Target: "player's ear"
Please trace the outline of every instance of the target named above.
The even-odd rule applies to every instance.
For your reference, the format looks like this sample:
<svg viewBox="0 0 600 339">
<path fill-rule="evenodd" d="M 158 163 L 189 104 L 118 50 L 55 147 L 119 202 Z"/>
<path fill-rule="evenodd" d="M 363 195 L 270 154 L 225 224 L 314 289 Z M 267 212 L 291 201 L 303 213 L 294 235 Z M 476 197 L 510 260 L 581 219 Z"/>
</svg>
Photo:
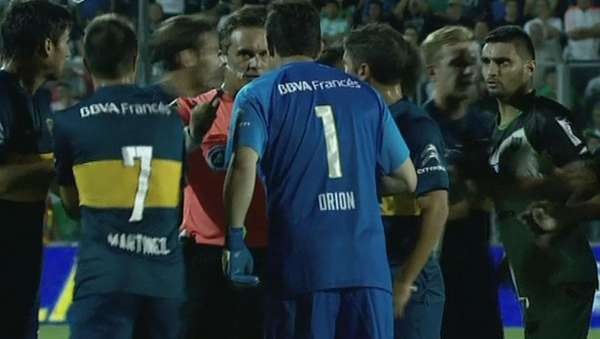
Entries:
<svg viewBox="0 0 600 339">
<path fill-rule="evenodd" d="M 531 59 L 533 60 L 529 60 L 525 65 L 527 71 L 529 76 L 532 77 L 534 73 L 536 68 L 536 64 L 535 60 Z"/>
<path fill-rule="evenodd" d="M 41 56 L 44 58 L 48 57 L 53 51 L 55 47 L 54 44 L 50 38 L 46 38 L 44 41 L 43 46 L 41 50 Z"/>
<path fill-rule="evenodd" d="M 436 70 L 434 65 L 426 65 L 425 68 L 427 74 L 429 78 L 433 81 L 435 81 L 436 74 Z"/>
<path fill-rule="evenodd" d="M 366 81 L 370 79 L 372 75 L 371 76 L 371 71 L 369 65 L 365 63 L 361 63 L 358 67 L 358 68 L 356 73 L 360 80 Z"/>
<path fill-rule="evenodd" d="M 227 58 L 225 54 L 220 50 L 219 49 L 218 56 L 220 63 L 219 67 L 225 67 L 227 64 Z"/>
<path fill-rule="evenodd" d="M 192 67 L 197 65 L 197 60 L 196 53 L 191 49 L 186 49 L 179 52 L 178 53 L 178 57 L 179 65 L 183 68 L 187 68 Z"/>
</svg>

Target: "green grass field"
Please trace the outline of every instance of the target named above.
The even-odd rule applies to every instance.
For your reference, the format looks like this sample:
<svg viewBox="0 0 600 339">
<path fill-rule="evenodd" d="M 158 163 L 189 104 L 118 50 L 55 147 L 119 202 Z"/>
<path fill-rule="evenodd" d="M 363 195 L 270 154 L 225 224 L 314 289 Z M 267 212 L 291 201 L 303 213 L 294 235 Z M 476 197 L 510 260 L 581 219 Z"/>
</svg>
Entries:
<svg viewBox="0 0 600 339">
<path fill-rule="evenodd" d="M 42 326 L 40 333 L 40 339 L 68 339 L 68 326 Z M 505 331 L 505 339 L 523 339 L 522 329 L 518 329 L 506 328 Z M 600 339 L 600 331 L 592 331 L 588 337 L 590 339 Z"/>
</svg>

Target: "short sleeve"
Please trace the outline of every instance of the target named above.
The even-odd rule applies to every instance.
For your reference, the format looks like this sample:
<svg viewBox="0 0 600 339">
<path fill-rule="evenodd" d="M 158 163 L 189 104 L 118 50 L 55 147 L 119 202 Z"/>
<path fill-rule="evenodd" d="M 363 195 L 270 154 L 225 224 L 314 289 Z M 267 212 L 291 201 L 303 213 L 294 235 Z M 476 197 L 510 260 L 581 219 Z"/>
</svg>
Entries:
<svg viewBox="0 0 600 339">
<path fill-rule="evenodd" d="M 417 197 L 435 190 L 448 190 L 449 186 L 449 180 L 446 161 L 444 157 L 445 151 L 445 145 L 439 128 L 432 120 L 422 119 L 411 124 L 411 133 L 404 135 L 411 151 L 411 158 L 414 164 L 418 178 L 416 191 Z"/>
<path fill-rule="evenodd" d="M 233 110 L 227 149 L 226 158 L 230 159 L 232 153 L 237 149 L 244 146 L 253 149 L 261 158 L 264 152 L 268 136 L 267 135 L 266 124 L 263 113 L 260 109 L 260 106 L 252 96 L 244 91 L 239 93 L 235 100 Z"/>
<path fill-rule="evenodd" d="M 75 186 L 75 181 L 73 171 L 73 156 L 67 132 L 63 122 L 61 122 L 62 119 L 55 116 L 53 127 L 54 150 L 55 162 L 55 169 L 59 186 Z M 57 115 L 66 114 L 67 113 L 57 113 Z"/>
<path fill-rule="evenodd" d="M 559 116 L 550 116 L 543 118 L 544 122 L 541 128 L 542 135 L 536 139 L 536 145 L 542 149 L 539 150 L 545 152 L 552 158 L 554 165 L 561 166 L 580 159 L 588 154 L 587 148 L 581 137 L 577 134 L 568 118 Z"/>
<path fill-rule="evenodd" d="M 385 107 L 382 130 L 383 134 L 381 147 L 378 154 L 379 164 L 385 175 L 390 174 L 401 167 L 409 157 L 409 150 L 394 121 L 387 107 Z"/>
</svg>

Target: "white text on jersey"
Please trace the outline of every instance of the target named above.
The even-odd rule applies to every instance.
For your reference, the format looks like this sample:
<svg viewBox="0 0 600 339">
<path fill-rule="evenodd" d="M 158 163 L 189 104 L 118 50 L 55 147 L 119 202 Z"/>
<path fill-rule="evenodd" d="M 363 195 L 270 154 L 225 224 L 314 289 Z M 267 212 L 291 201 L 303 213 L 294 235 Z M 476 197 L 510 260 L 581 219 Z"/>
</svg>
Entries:
<svg viewBox="0 0 600 339">
<path fill-rule="evenodd" d="M 161 102 L 149 103 L 122 103 L 118 104 L 111 102 L 107 103 L 96 103 L 81 107 L 80 110 L 81 119 L 99 114 L 116 114 L 120 115 L 133 114 L 138 115 L 157 114 L 170 115 L 171 111 L 168 105 Z"/>
<path fill-rule="evenodd" d="M 140 234 L 116 233 L 108 233 L 107 239 L 109 246 L 133 253 L 154 256 L 167 255 L 171 252 L 167 247 L 167 237 L 150 237 Z"/>
<path fill-rule="evenodd" d="M 279 84 L 277 85 L 278 89 L 280 95 L 290 94 L 290 93 L 306 91 L 314 91 L 325 90 L 335 88 L 353 88 L 357 89 L 361 88 L 360 83 L 350 78 L 340 80 L 315 80 L 309 81 L 296 81 Z"/>
<path fill-rule="evenodd" d="M 318 195 L 318 199 L 319 207 L 320 211 L 339 211 L 354 210 L 356 209 L 356 205 L 354 196 L 354 192 L 350 191 L 348 192 L 331 192 L 323 193 Z"/>
</svg>

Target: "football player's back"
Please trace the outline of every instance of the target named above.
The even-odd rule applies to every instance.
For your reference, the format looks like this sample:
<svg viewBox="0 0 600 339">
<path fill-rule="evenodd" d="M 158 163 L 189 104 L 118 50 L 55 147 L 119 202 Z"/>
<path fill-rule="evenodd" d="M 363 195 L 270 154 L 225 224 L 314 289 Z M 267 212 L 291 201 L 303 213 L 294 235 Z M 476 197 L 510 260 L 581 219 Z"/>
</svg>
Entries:
<svg viewBox="0 0 600 339">
<path fill-rule="evenodd" d="M 269 48 L 281 67 L 261 77 L 242 89 L 236 98 L 234 112 L 233 156 L 224 193 L 226 210 L 229 220 L 227 274 L 233 283 L 257 283 L 251 274 L 252 261 L 244 244 L 242 228 L 258 163 L 267 190 L 269 213 L 269 280 L 266 317 L 266 338 L 287 338 L 292 333 L 306 333 L 306 337 L 331 338 L 392 338 L 392 312 L 391 281 L 385 250 L 385 241 L 378 208 L 377 181 L 383 175 L 390 175 L 391 191 L 414 190 L 416 177 L 406 146 L 384 103 L 371 88 L 338 70 L 317 64 L 313 61 L 320 48 L 319 15 L 309 3 L 299 1 L 273 3 L 266 24 Z"/>
<path fill-rule="evenodd" d="M 169 109 L 170 97 L 157 87 L 141 88 L 132 84 L 135 73 L 136 48 L 134 30 L 127 20 L 114 15 L 103 15 L 93 20 L 88 27 L 84 41 L 86 64 L 90 70 L 96 91 L 90 98 L 67 110 L 57 114 L 53 129 L 56 152 L 56 168 L 63 201 L 68 212 L 81 215 L 82 233 L 75 285 L 74 301 L 70 313 L 69 321 L 72 338 L 129 338 L 134 330 L 142 329 L 145 337 L 175 338 L 179 330 L 179 313 L 183 292 L 183 260 L 178 238 L 180 186 L 184 146 L 182 125 L 178 115 Z M 139 323 L 142 318 L 153 319 L 146 324 Z"/>
<path fill-rule="evenodd" d="M 268 192 L 269 212 L 272 228 L 270 236 L 271 250 L 280 253 L 274 258 L 285 258 L 295 264 L 282 266 L 286 280 L 297 286 L 281 286 L 285 289 L 300 290 L 312 287 L 329 288 L 337 284 L 338 270 L 345 270 L 354 265 L 371 267 L 384 275 L 387 270 L 375 264 L 361 262 L 363 256 L 347 256 L 356 250 L 355 241 L 362 243 L 360 254 L 385 250 L 374 245 L 383 237 L 379 216 L 376 187 L 378 153 L 384 122 L 384 105 L 371 88 L 338 70 L 312 62 L 291 63 L 257 80 L 240 93 L 238 98 L 240 105 L 257 100 L 268 103 L 264 120 L 268 138 L 260 165 Z M 378 273 L 345 280 L 344 285 L 378 284 L 369 279 L 378 279 Z M 313 268 L 318 271 L 298 270 L 296 264 Z M 246 122 L 243 115 L 237 125 L 242 127 Z"/>
</svg>

